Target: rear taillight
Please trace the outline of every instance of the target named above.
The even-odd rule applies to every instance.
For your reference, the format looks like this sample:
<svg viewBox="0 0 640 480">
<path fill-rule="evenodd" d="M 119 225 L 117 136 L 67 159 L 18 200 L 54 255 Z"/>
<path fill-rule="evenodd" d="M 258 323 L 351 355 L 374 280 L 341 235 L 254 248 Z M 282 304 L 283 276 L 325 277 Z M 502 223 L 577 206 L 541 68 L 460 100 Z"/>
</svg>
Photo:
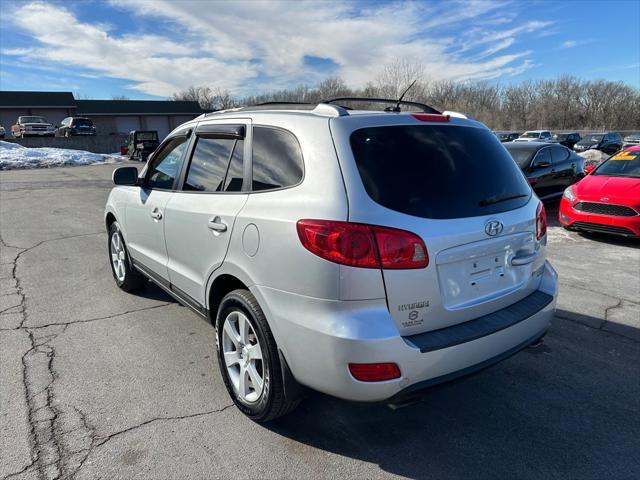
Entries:
<svg viewBox="0 0 640 480">
<path fill-rule="evenodd" d="M 349 369 L 353 377 L 359 381 L 370 382 L 374 382 L 390 380 L 400 378 L 401 374 L 398 365 L 394 363 L 383 363 L 361 364 L 350 363 L 349 365 Z"/>
<path fill-rule="evenodd" d="M 303 246 L 313 253 L 324 259 L 340 264 L 351 266 L 367 268 L 400 269 L 410 269 L 423 268 L 428 265 L 428 252 L 422 239 L 415 234 L 407 231 L 386 227 L 346 222 L 321 220 L 305 220 L 297 221 L 297 231 Z"/>
<path fill-rule="evenodd" d="M 536 239 L 539 240 L 546 234 L 547 230 L 547 222 L 546 211 L 542 201 L 537 208 L 536 217 Z"/>
</svg>

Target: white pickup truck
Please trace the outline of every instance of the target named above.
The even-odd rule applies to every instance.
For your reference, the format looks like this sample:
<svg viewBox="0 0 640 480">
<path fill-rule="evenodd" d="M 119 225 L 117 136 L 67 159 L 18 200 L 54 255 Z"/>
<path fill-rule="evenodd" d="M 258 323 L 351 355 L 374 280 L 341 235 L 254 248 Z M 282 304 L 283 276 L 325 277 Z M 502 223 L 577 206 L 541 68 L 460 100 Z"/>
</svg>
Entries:
<svg viewBox="0 0 640 480">
<path fill-rule="evenodd" d="M 23 138 L 29 136 L 55 136 L 55 128 L 53 124 L 49 123 L 42 116 L 19 116 L 16 124 L 11 127 L 11 133 L 14 138 Z"/>
</svg>

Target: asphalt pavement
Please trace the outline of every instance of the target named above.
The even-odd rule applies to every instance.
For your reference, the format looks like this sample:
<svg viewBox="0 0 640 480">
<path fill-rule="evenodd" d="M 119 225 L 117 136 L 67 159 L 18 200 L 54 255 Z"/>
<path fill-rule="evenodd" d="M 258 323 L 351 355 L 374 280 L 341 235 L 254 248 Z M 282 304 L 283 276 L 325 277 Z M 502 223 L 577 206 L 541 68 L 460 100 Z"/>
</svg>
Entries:
<svg viewBox="0 0 640 480">
<path fill-rule="evenodd" d="M 111 277 L 102 212 L 111 184 L 112 165 L 0 172 L 0 479 L 105 478 L 192 479 L 215 478 L 453 478 L 476 479 L 515 478 L 593 479 L 640 478 L 640 243 L 567 232 L 552 221 L 549 231 L 549 256 L 560 275 L 561 290 L 556 319 L 544 342 L 476 375 L 431 390 L 420 403 L 395 411 L 381 405 L 356 405 L 313 393 L 290 416 L 267 425 L 254 424 L 232 406 L 216 366 L 213 327 L 151 284 L 138 296 L 119 291 Z M 555 206 L 549 206 L 551 221 Z"/>
</svg>

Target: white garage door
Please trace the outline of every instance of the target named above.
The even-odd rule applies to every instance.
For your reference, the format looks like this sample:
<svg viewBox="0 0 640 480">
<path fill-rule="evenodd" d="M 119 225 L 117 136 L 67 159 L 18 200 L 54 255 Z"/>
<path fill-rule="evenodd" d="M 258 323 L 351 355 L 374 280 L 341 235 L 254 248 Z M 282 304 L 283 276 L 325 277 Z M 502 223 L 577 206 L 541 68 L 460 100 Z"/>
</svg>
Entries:
<svg viewBox="0 0 640 480">
<path fill-rule="evenodd" d="M 147 116 L 146 118 L 147 130 L 157 130 L 160 141 L 170 132 L 168 118 L 167 116 Z"/>
<path fill-rule="evenodd" d="M 140 124 L 138 116 L 117 116 L 116 121 L 117 131 L 120 133 L 128 133 L 132 130 L 140 130 Z"/>
</svg>

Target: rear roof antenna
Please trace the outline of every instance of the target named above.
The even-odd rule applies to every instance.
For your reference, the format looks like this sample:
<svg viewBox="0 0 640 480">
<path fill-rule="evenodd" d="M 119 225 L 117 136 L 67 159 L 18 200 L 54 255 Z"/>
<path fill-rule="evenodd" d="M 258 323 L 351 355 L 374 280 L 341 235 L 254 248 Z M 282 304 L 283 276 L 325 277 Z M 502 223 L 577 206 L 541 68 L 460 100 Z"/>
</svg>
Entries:
<svg viewBox="0 0 640 480">
<path fill-rule="evenodd" d="M 406 89 L 401 95 L 396 104 L 395 107 L 388 107 L 384 110 L 386 111 L 393 112 L 401 112 L 400 105 L 403 99 L 406 94 L 414 85 L 417 81 L 417 79 L 415 79 Z"/>
</svg>

